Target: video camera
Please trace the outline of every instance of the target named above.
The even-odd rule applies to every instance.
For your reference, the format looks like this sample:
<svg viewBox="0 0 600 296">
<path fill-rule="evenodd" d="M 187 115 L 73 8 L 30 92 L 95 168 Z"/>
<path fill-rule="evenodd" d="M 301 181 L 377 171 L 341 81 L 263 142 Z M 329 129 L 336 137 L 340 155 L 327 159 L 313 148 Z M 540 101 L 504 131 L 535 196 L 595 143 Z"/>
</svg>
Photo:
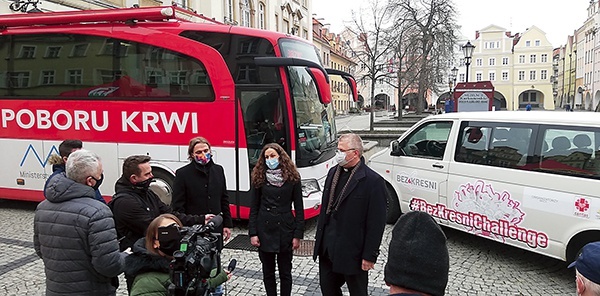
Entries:
<svg viewBox="0 0 600 296">
<path fill-rule="evenodd" d="M 179 296 L 188 295 L 193 296 L 208 295 L 209 291 L 208 283 L 208 279 L 221 272 L 221 261 L 220 254 L 222 247 L 220 242 L 222 242 L 220 233 L 212 233 L 212 231 L 222 223 L 223 219 L 221 216 L 215 216 L 209 222 L 204 225 L 195 225 L 191 227 L 184 227 L 179 230 L 181 237 L 179 249 L 172 254 L 174 258 L 169 265 L 171 283 L 168 288 L 168 295 L 173 296 Z M 212 270 L 216 270 L 216 274 L 211 274 Z"/>
</svg>

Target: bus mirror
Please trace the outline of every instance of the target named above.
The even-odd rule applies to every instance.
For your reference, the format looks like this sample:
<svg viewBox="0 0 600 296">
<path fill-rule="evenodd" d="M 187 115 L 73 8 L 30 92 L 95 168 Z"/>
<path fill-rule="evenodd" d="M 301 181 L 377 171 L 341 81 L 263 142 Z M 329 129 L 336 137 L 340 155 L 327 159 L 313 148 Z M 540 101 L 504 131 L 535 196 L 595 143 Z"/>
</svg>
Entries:
<svg viewBox="0 0 600 296">
<path fill-rule="evenodd" d="M 330 86 L 327 80 L 327 76 L 319 69 L 313 68 L 308 68 L 308 69 L 316 84 L 318 90 L 319 96 L 321 103 L 326 105 L 331 103 L 332 96 Z"/>
<path fill-rule="evenodd" d="M 405 154 L 400 145 L 400 142 L 397 140 L 395 140 L 391 142 L 391 151 L 390 155 L 393 156 L 404 156 Z"/>
<path fill-rule="evenodd" d="M 356 81 L 352 75 L 346 72 L 334 69 L 327 68 L 326 70 L 328 75 L 338 75 L 342 77 L 349 85 L 354 102 L 358 102 L 358 94 Z"/>
</svg>

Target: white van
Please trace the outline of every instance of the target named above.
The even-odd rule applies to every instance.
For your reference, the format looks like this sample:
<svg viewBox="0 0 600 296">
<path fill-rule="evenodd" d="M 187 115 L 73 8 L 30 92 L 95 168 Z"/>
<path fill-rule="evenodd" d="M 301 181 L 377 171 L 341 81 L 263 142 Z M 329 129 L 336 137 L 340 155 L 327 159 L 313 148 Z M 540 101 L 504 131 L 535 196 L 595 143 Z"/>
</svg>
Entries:
<svg viewBox="0 0 600 296">
<path fill-rule="evenodd" d="M 490 239 L 563 260 L 572 261 L 586 243 L 600 240 L 600 114 L 589 112 L 503 111 L 499 112 L 472 112 L 452 113 L 427 117 L 416 124 L 386 149 L 375 154 L 369 160 L 368 165 L 387 180 L 389 195 L 388 222 L 392 222 L 402 213 L 417 210 L 431 214 L 440 224 Z"/>
</svg>

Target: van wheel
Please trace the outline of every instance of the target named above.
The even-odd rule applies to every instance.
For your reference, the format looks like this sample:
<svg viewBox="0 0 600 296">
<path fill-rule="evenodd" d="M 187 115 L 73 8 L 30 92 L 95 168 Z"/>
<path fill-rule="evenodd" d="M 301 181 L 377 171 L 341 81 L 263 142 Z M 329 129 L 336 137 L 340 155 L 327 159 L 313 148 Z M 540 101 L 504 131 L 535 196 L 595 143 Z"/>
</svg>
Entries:
<svg viewBox="0 0 600 296">
<path fill-rule="evenodd" d="M 397 196 L 393 189 L 388 185 L 387 187 L 386 185 L 387 198 L 386 224 L 395 224 L 398 219 L 400 216 L 401 212 L 399 204 L 399 201 Z"/>
<path fill-rule="evenodd" d="M 591 242 L 600 241 L 600 232 L 596 231 L 587 231 L 578 234 L 572 238 L 567 247 L 566 254 L 566 263 L 570 263 L 576 260 L 581 253 L 582 249 L 586 244 Z"/>
<path fill-rule="evenodd" d="M 150 187 L 158 196 L 165 204 L 170 205 L 172 200 L 174 177 L 170 174 L 160 169 L 154 169 L 153 172 L 155 182 L 151 183 Z"/>
</svg>

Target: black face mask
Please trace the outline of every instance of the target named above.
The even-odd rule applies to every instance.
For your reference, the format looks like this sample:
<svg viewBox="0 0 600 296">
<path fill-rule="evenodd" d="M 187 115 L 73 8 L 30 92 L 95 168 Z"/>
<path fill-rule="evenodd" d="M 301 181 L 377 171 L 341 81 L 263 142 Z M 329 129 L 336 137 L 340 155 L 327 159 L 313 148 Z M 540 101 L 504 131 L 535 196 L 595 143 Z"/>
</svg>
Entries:
<svg viewBox="0 0 600 296">
<path fill-rule="evenodd" d="M 93 186 L 91 187 L 95 190 L 93 191 L 97 191 L 102 183 L 104 178 L 104 176 L 102 173 L 100 179 L 97 179 L 92 176 L 89 176 L 96 181 L 96 184 Z"/>
<path fill-rule="evenodd" d="M 169 256 L 173 256 L 174 252 L 180 249 L 180 245 L 181 235 L 179 231 L 179 227 L 175 224 L 174 225 L 159 227 L 158 230 L 158 240 L 160 244 L 159 249 L 160 251 Z"/>
<path fill-rule="evenodd" d="M 141 187 L 145 189 L 149 188 L 150 184 L 153 182 L 154 182 L 154 178 L 150 178 L 146 180 L 141 182 L 137 182 L 136 185 L 136 186 Z"/>
</svg>

